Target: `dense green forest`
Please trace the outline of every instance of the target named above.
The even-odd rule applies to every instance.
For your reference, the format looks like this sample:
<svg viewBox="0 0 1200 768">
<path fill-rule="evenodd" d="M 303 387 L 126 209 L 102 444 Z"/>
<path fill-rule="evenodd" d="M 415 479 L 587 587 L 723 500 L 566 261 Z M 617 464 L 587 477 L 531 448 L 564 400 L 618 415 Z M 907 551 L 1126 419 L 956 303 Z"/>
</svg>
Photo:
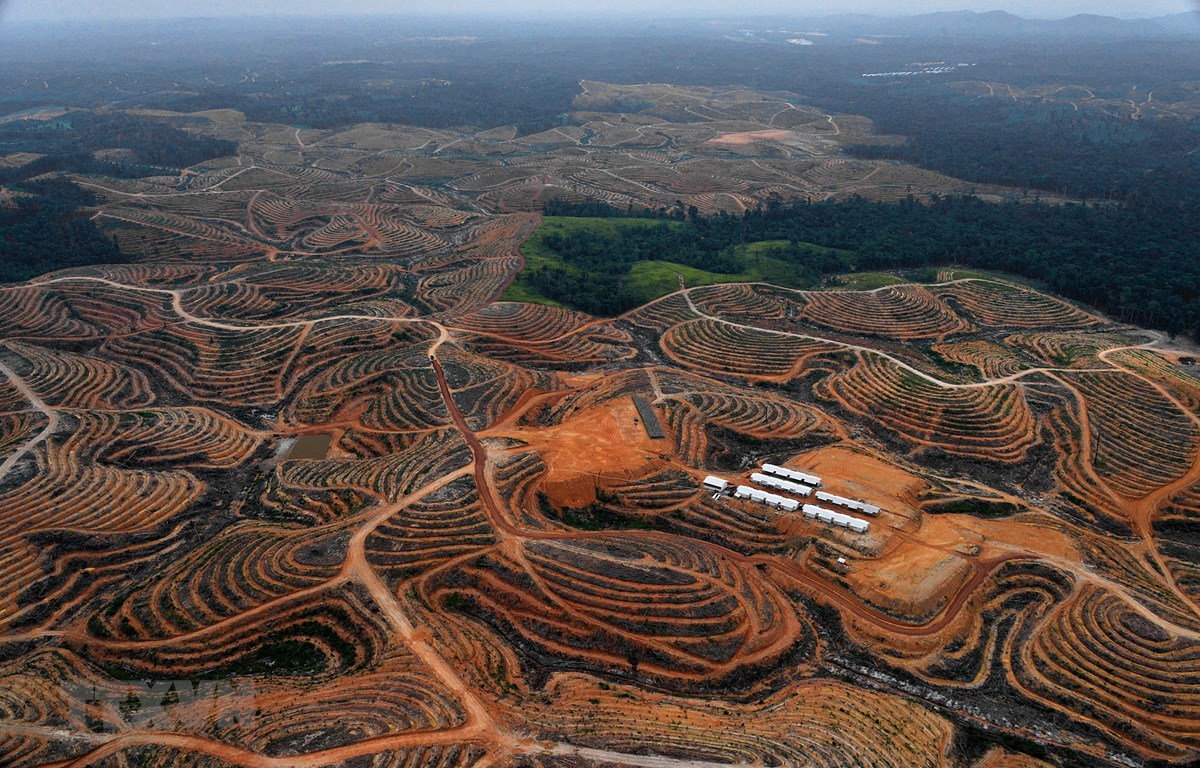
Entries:
<svg viewBox="0 0 1200 768">
<path fill-rule="evenodd" d="M 923 202 L 880 203 L 859 199 L 842 202 L 775 203 L 739 216 L 702 217 L 681 208 L 636 214 L 671 220 L 654 226 L 624 227 L 617 236 L 604 238 L 594 230 L 540 238 L 561 264 L 541 262 L 530 267 L 528 283 L 554 301 L 601 314 L 616 314 L 630 307 L 621 299 L 630 294 L 630 260 L 648 257 L 716 272 L 738 271 L 737 247 L 760 242 L 783 243 L 771 256 L 791 266 L 799 283 L 852 266 L 864 270 L 960 265 L 1008 272 L 1043 280 L 1052 290 L 1094 306 L 1118 319 L 1169 331 L 1195 333 L 1200 326 L 1200 262 L 1195 251 L 1200 240 L 1200 220 L 1113 204 L 1099 206 L 985 202 L 976 198 L 954 196 Z M 629 217 L 631 213 L 592 203 L 580 209 L 589 216 Z M 592 286 L 613 286 L 609 305 L 579 290 Z M 571 214 L 574 207 L 559 203 L 548 207 L 547 214 Z"/>
<path fill-rule="evenodd" d="M 30 152 L 47 156 L 19 168 L 0 169 L 0 183 L 10 183 L 52 172 L 65 171 L 134 178 L 182 169 L 213 158 L 236 154 L 238 143 L 190 134 L 164 121 L 118 112 L 74 111 L 53 120 L 17 120 L 0 124 L 0 154 Z M 122 151 L 116 160 L 99 160 L 92 153 L 113 149 Z"/>
<path fill-rule="evenodd" d="M 78 209 L 95 203 L 92 194 L 64 180 L 22 184 L 22 193 L 11 206 L 0 206 L 0 282 L 24 281 L 50 271 L 89 264 L 120 263 L 123 258 L 115 242 L 103 234 L 89 218 L 79 213 Z"/>
<path fill-rule="evenodd" d="M 125 260 L 118 248 L 80 209 L 96 203 L 91 193 L 65 180 L 33 180 L 48 174 L 65 172 L 131 178 L 169 173 L 213 158 L 236 153 L 237 143 L 195 136 L 164 122 L 126 114 L 77 111 L 52 121 L 18 120 L 0 124 L 0 153 L 29 152 L 45 155 L 29 164 L 0 170 L 0 184 L 11 186 L 16 193 L 12 206 L 0 206 L 0 282 L 22 281 L 50 271 L 89 264 L 118 263 Z M 99 159 L 92 153 L 105 149 L 126 149 L 118 161 Z"/>
<path fill-rule="evenodd" d="M 803 288 L 817 286 L 823 274 L 846 271 L 852 266 L 851 253 L 790 240 L 740 236 L 719 221 L 700 218 L 693 208 L 687 220 L 677 220 L 666 211 L 637 216 L 627 215 L 602 205 L 584 205 L 578 210 L 599 213 L 601 217 L 549 216 L 522 248 L 526 268 L 502 298 L 509 300 L 544 302 L 569 306 L 596 315 L 617 315 L 675 290 L 682 284 L 692 286 L 726 282 L 764 281 L 790 287 Z M 569 213 L 574 206 L 549 206 Z"/>
<path fill-rule="evenodd" d="M 1176 209 L 1200 204 L 1200 152 L 1200 123 L 1181 119 L 1131 119 L 1092 108 L 1075 109 L 1069 104 L 968 98 L 943 87 L 925 87 L 874 91 L 840 106 L 860 109 L 876 120 L 878 131 L 904 134 L 909 141 L 899 146 L 850 146 L 850 152 L 858 157 L 898 159 L 927 167 L 964 179 L 1059 193 L 1079 198 Z"/>
</svg>

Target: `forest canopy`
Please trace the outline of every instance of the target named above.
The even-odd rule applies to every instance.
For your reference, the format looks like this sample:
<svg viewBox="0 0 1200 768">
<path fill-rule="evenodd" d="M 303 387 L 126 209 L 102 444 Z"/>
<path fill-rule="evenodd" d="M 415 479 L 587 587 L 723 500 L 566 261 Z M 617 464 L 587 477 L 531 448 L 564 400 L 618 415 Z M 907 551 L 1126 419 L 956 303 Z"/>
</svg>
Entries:
<svg viewBox="0 0 1200 768">
<path fill-rule="evenodd" d="M 24 281 L 50 271 L 92 264 L 120 263 L 125 260 L 114 241 L 102 233 L 92 220 L 77 209 L 95 203 L 92 194 L 69 182 L 57 180 L 23 184 L 12 206 L 0 206 L 0 282 Z"/>
<path fill-rule="evenodd" d="M 824 274 L 846 271 L 957 265 L 1003 271 L 1044 281 L 1050 289 L 1093 306 L 1121 320 L 1179 333 L 1195 333 L 1200 324 L 1200 271 L 1194 245 L 1200 241 L 1200 220 L 1184 217 L 1166 217 L 1129 206 L 1027 203 L 994 204 L 969 196 L 946 196 L 924 203 L 911 198 L 898 203 L 878 203 L 859 198 L 846 201 L 775 203 L 739 216 L 723 215 L 703 217 L 682 209 L 637 213 L 671 221 L 671 225 L 624 227 L 607 237 L 593 226 L 582 234 L 542 234 L 537 242 L 561 262 L 527 263 L 528 284 L 554 301 L 601 314 L 617 314 L 631 307 L 622 299 L 637 287 L 629 278 L 631 261 L 651 255 L 658 261 L 674 262 L 713 272 L 730 272 L 746 266 L 737 260 L 737 247 L 757 243 L 782 243 L 772 256 L 794 271 L 781 284 L 803 285 Z M 582 209 L 591 216 L 627 217 L 631 213 L 591 203 Z M 600 307 L 589 287 L 614 286 L 611 305 Z M 567 215 L 573 207 L 559 203 L 547 207 L 547 214 Z"/>
<path fill-rule="evenodd" d="M 42 156 L 26 164 L 0 168 L 0 184 L 9 185 L 14 195 L 11 205 L 0 205 L 0 282 L 23 281 L 51 271 L 77 266 L 126 261 L 114 240 L 105 235 L 80 209 L 95 204 L 94 195 L 68 180 L 52 178 L 51 174 L 72 173 L 131 178 L 172 173 L 213 158 L 236 154 L 237 142 L 193 135 L 163 121 L 119 112 L 74 111 L 52 120 L 17 120 L 0 124 L 0 154 L 27 152 Z M 117 150 L 98 157 L 97 153 L 103 150 Z"/>
<path fill-rule="evenodd" d="M 0 124 L 0 154 L 28 152 L 46 156 L 18 168 L 0 169 L 0 183 L 10 183 L 52 172 L 70 172 L 134 178 L 180 170 L 214 158 L 237 154 L 237 142 L 191 134 L 164 121 L 120 112 L 73 111 L 52 120 L 18 120 Z M 95 153 L 108 151 L 101 160 Z"/>
</svg>

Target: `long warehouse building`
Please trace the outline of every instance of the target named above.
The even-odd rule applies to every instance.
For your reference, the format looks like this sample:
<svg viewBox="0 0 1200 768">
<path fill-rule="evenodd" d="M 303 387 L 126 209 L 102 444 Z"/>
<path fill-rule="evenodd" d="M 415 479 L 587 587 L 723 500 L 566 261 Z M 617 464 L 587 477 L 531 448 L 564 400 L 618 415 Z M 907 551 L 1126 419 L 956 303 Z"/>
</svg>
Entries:
<svg viewBox="0 0 1200 768">
<path fill-rule="evenodd" d="M 864 502 L 856 501 L 828 493 L 820 490 L 816 495 L 817 500 L 825 501 L 834 505 L 850 509 L 872 516 L 878 516 L 881 511 L 879 507 Z"/>
<path fill-rule="evenodd" d="M 819 486 L 821 483 L 821 478 L 816 476 L 800 472 L 776 465 L 772 464 L 763 464 L 762 469 L 763 473 L 781 478 L 787 480 L 812 486 Z"/>
<path fill-rule="evenodd" d="M 633 395 L 632 400 L 640 416 L 644 428 L 648 435 L 652 439 L 661 439 L 665 438 L 665 433 L 657 414 L 651 404 L 646 398 L 639 395 Z"/>
<path fill-rule="evenodd" d="M 737 487 L 733 497 L 740 499 L 745 499 L 781 509 L 790 512 L 797 512 L 802 504 L 798 501 L 743 485 Z"/>
<path fill-rule="evenodd" d="M 805 504 L 802 509 L 804 516 L 810 519 L 816 519 L 827 524 L 847 528 L 857 533 L 866 533 L 870 526 L 868 522 L 851 516 L 829 510 L 810 504 Z"/>
<path fill-rule="evenodd" d="M 790 481 L 760 473 L 752 473 L 751 478 L 752 482 L 759 485 L 781 491 L 795 494 L 803 496 L 809 496 L 812 492 L 812 488 Z"/>
</svg>

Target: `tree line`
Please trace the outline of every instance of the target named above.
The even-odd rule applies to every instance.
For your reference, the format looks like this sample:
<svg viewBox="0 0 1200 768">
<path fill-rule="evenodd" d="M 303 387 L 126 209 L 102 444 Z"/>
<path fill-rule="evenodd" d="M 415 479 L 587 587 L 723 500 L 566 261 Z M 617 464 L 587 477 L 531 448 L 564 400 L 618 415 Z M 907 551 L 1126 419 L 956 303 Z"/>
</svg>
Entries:
<svg viewBox="0 0 1200 768">
<path fill-rule="evenodd" d="M 131 178 L 166 174 L 217 157 L 236 154 L 236 142 L 193 135 L 163 121 L 117 112 L 95 112 L 77 111 L 53 120 L 18 120 L 0 125 L 0 153 L 33 152 L 44 156 L 22 166 L 0 169 L 0 183 L 12 189 L 12 203 L 0 206 L 0 282 L 23 281 L 51 271 L 77 266 L 127 262 L 113 239 L 107 236 L 81 209 L 96 205 L 95 196 L 77 185 L 52 175 L 69 173 Z M 101 159 L 96 152 L 111 149 L 126 150 L 114 159 Z"/>
<path fill-rule="evenodd" d="M 855 269 L 898 269 L 956 265 L 1003 271 L 1044 281 L 1051 290 L 1093 306 L 1119 320 L 1178 333 L 1196 335 L 1200 325 L 1200 263 L 1195 248 L 1200 239 L 1200 219 L 1184 216 L 1163 216 L 1159 210 L 1112 204 L 989 203 L 971 196 L 942 196 L 925 203 L 912 198 L 892 204 L 859 199 L 784 204 L 778 200 L 740 215 L 699 216 L 682 208 L 631 211 L 590 203 L 584 209 L 591 216 L 648 216 L 675 220 L 675 226 L 627 228 L 607 246 L 590 238 L 564 243 L 560 253 L 569 264 L 581 252 L 583 267 L 601 269 L 605 257 L 622 266 L 632 252 L 721 272 L 732 245 L 785 240 L 792 245 L 778 254 L 818 274 L 845 270 L 842 261 L 800 246 L 805 243 L 852 251 Z M 553 203 L 546 212 L 564 216 L 573 208 L 569 204 Z"/>
<path fill-rule="evenodd" d="M 1091 107 L 1044 101 L 1013 101 L 999 98 L 969 99 L 942 87 L 872 92 L 859 106 L 875 120 L 878 131 L 905 135 L 908 141 L 899 145 L 865 145 L 848 147 L 849 153 L 862 158 L 902 160 L 967 180 L 1056 193 L 1072 197 L 1170 209 L 1193 208 L 1200 203 L 1200 152 L 1200 122 L 1174 117 L 1135 119 Z"/>
<path fill-rule="evenodd" d="M 0 125 L 0 153 L 29 152 L 46 156 L 23 167 L 0 169 L 0 183 L 11 183 L 53 172 L 68 172 L 103 175 L 124 178 L 137 178 L 185 168 L 213 158 L 237 154 L 237 142 L 191 134 L 164 121 L 120 112 L 75 111 L 53 120 L 18 120 Z M 95 155 L 99 150 L 122 150 L 111 159 L 99 159 Z"/>
<path fill-rule="evenodd" d="M 83 265 L 119 263 L 125 260 L 114 240 L 105 235 L 87 216 L 80 213 L 79 209 L 96 203 L 91 193 L 67 181 L 56 180 L 24 184 L 20 194 L 10 206 L 0 205 L 0 282 L 14 282 L 27 280 L 47 272 Z"/>
</svg>

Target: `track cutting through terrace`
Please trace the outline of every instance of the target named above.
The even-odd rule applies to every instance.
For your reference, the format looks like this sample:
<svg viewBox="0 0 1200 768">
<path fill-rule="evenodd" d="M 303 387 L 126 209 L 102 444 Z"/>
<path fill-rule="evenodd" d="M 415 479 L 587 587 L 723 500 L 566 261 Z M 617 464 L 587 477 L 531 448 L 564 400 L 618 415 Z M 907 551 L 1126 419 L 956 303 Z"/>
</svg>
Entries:
<svg viewBox="0 0 1200 768">
<path fill-rule="evenodd" d="M 16 450 L 0 465 L 0 484 L 5 479 L 14 466 L 39 444 L 48 438 L 58 429 L 59 417 L 56 410 L 47 406 L 35 392 L 29 387 L 27 383 L 5 364 L 0 361 L 0 371 L 17 390 L 27 399 L 34 409 L 46 415 L 48 420 L 45 427 Z"/>
<path fill-rule="evenodd" d="M 37 535 L 2 541 L 21 568 L 3 568 L 0 607 L 0 766 L 222 765 L 266 768 L 379 765 L 413 768 L 761 768 L 765 765 L 983 766 L 1017 759 L 998 749 L 975 761 L 955 750 L 968 727 L 1043 743 L 1068 762 L 1191 764 L 1200 753 L 1196 672 L 1200 609 L 1191 539 L 1173 527 L 1200 505 L 1200 387 L 1179 367 L 1195 352 L 1000 276 L 948 268 L 933 282 L 831 292 L 747 283 L 693 287 L 669 273 L 671 293 L 613 318 L 502 300 L 507 288 L 531 267 L 520 251 L 553 203 L 747 212 L 775 197 L 900 201 L 906 193 L 1032 200 L 1026 191 L 970 183 L 904 164 L 848 158 L 844 148 L 880 134 L 867 118 L 822 111 L 783 91 L 582 82 L 567 125 L 540 133 L 367 124 L 322 131 L 248 121 L 233 109 L 151 117 L 237 146 L 230 156 L 145 180 L 70 175 L 97 196 L 86 212 L 130 260 L 54 273 L 0 291 L 1 489 L 12 523 L 40 522 Z M 259 685 L 254 723 L 168 723 L 113 705 L 104 734 L 68 712 L 54 684 L 82 679 L 124 697 L 119 670 L 158 677 L 242 675 Z M 808 466 L 838 493 L 884 507 L 865 536 L 702 492 L 705 471 L 742 476 L 742 459 Z M 985 83 L 968 90 L 1149 116 L 1173 112 L 1142 88 L 1106 101 L 1082 90 L 1026 91 Z M 628 400 L 635 393 L 651 399 L 668 434 L 653 442 Z M 311 646 L 297 669 L 267 671 L 289 642 Z M 319 457 L 292 450 L 303 435 L 327 445 Z M 253 83 L 270 74 L 247 71 L 204 79 Z"/>
<path fill-rule="evenodd" d="M 1013 553 L 972 564 L 973 576 L 965 582 L 945 608 L 935 617 L 924 623 L 912 624 L 895 620 L 869 609 L 849 593 L 813 575 L 799 565 L 768 556 L 748 556 L 710 542 L 695 542 L 743 566 L 773 569 L 803 584 L 854 615 L 887 631 L 906 636 L 924 636 L 937 633 L 952 622 L 973 593 L 997 567 L 1012 561 L 1037 559 L 1026 554 Z M 453 398 L 440 363 L 435 357 L 431 357 L 441 393 L 451 417 L 473 454 L 473 473 L 482 502 L 494 527 L 517 540 L 558 541 L 594 538 L 602 532 L 578 531 L 561 532 L 525 530 L 515 525 L 505 517 L 492 492 L 487 469 L 488 460 L 486 447 L 468 425 Z M 639 531 L 633 534 L 642 539 L 671 542 L 676 538 L 668 534 L 652 531 Z"/>
<path fill-rule="evenodd" d="M 226 331 L 252 331 L 310 327 L 322 323 L 342 321 L 368 321 L 431 325 L 440 331 L 439 345 L 450 339 L 450 331 L 438 320 L 427 317 L 351 314 L 337 314 L 308 319 L 259 323 L 230 323 L 193 314 L 182 306 L 185 289 L 166 289 L 132 285 L 98 277 L 72 276 L 35 282 L 33 286 L 75 282 L 94 282 L 117 289 L 170 296 L 173 310 L 185 322 Z M 1076 373 L 1121 371 L 1126 369 L 1114 367 L 1088 369 L 1040 367 L 1026 369 L 1003 377 L 962 384 L 945 381 L 918 369 L 884 351 L 819 335 L 776 330 L 732 321 L 703 311 L 693 302 L 692 293 L 698 288 L 687 288 L 661 297 L 658 301 L 682 294 L 693 312 L 702 318 L 744 330 L 826 343 L 864 354 L 878 355 L 908 372 L 938 387 L 950 389 L 972 389 L 1019 382 L 1021 378 L 1037 373 Z M 573 336 L 612 320 L 597 318 L 567 332 L 541 342 L 548 343 Z M 1127 350 L 1156 348 L 1159 342 L 1153 341 L 1140 344 L 1107 349 L 1106 354 Z M 979 278 L 967 278 L 937 284 L 933 287 L 975 281 Z M 502 334 L 474 331 L 480 335 L 501 339 L 512 339 Z"/>
<path fill-rule="evenodd" d="M 859 354 L 871 354 L 881 357 L 917 377 L 940 388 L 965 390 L 983 388 L 1012 383 L 1019 384 L 1022 378 L 1037 373 L 1050 374 L 1058 372 L 1075 373 L 1123 371 L 1116 367 L 1090 369 L 1037 367 L 1025 369 L 1003 377 L 962 384 L 944 381 L 917 368 L 884 351 L 819 335 L 778 330 L 734 322 L 723 317 L 705 312 L 695 304 L 691 294 L 698 288 L 693 287 L 669 295 L 683 295 L 690 309 L 701 318 L 743 330 L 825 343 L 851 350 Z M 1107 352 L 1116 352 L 1126 350 L 1155 348 L 1158 342 L 1153 342 L 1112 348 Z M 930 286 L 937 287 L 966 282 L 977 282 L 978 278 L 966 278 Z M 862 293 L 873 293 L 898 286 L 894 285 Z M 801 294 L 806 292 L 796 290 Z"/>
<path fill-rule="evenodd" d="M 514 542 L 592 539 L 612 532 L 528 530 L 510 520 L 496 496 L 490 474 L 488 450 L 457 405 L 437 353 L 453 337 L 451 331 L 437 319 L 348 314 L 271 323 L 233 323 L 196 316 L 183 307 L 184 290 L 142 287 L 96 277 L 63 277 L 37 283 L 95 282 L 117 289 L 171 296 L 171 308 L 183 322 L 234 332 L 290 328 L 310 329 L 323 322 L 354 321 L 425 324 L 439 331 L 427 350 L 445 409 L 472 454 L 471 465 L 443 475 L 394 502 L 380 505 L 367 513 L 350 542 L 342 568 L 336 576 L 316 586 L 289 594 L 182 637 L 199 636 L 220 630 L 223 625 L 351 580 L 363 586 L 383 614 L 392 636 L 404 644 L 463 705 L 466 719 L 463 725 L 441 729 L 416 729 L 362 740 L 349 745 L 285 758 L 266 756 L 205 737 L 158 731 L 126 731 L 110 738 L 0 723 L 0 732 L 43 733 L 48 738 L 94 743 L 94 749 L 72 760 L 47 765 L 87 765 L 135 746 L 150 745 L 187 749 L 250 768 L 316 767 L 388 750 L 451 744 L 476 744 L 486 749 L 485 765 L 519 754 L 576 757 L 596 762 L 656 768 L 716 768 L 716 763 L 614 752 L 564 743 L 542 743 L 504 729 L 481 699 L 433 645 L 428 630 L 414 625 L 394 592 L 367 561 L 364 544 L 378 526 L 409 505 L 469 473 L 473 477 L 483 509 L 497 534 Z M 1047 561 L 1039 552 L 1015 549 L 993 557 L 967 561 L 972 572 L 935 616 L 922 623 L 907 623 L 872 609 L 847 590 L 812 573 L 806 564 L 768 555 L 745 555 L 712 542 L 691 542 L 745 568 L 774 573 L 799 584 L 848 614 L 896 636 L 917 637 L 936 634 L 954 622 L 970 599 L 1000 566 L 1015 561 Z M 1159 346 L 1157 341 L 1105 350 L 1098 358 L 1113 367 L 1089 369 L 1035 368 L 1000 378 L 969 384 L 947 383 L 879 350 L 806 334 L 779 331 L 738 323 L 701 311 L 692 300 L 692 288 L 678 291 L 698 317 L 752 331 L 822 341 L 863 354 L 877 354 L 938 387 L 962 389 L 1013 383 L 1032 373 L 1055 373 L 1120 372 L 1148 382 L 1176 406 L 1187 411 L 1168 391 L 1136 372 L 1106 359 L 1110 353 Z M 59 423 L 58 409 L 47 405 L 14 370 L 0 362 L 0 371 L 49 423 L 0 464 L 0 481 L 34 447 L 55 433 Z M 1154 552 L 1150 520 L 1157 509 L 1172 493 L 1200 477 L 1200 460 L 1195 460 L 1182 477 L 1142 499 L 1137 513 L 1138 531 Z M 92 642 L 109 647 L 146 648 L 181 640 L 178 636 L 165 640 Z M 679 537 L 657 531 L 638 531 L 621 534 L 659 543 L 677 541 Z M 504 423 L 536 397 L 528 391 L 496 423 Z M 575 335 L 605 320 L 596 319 L 555 338 Z M 1073 574 L 1086 581 L 1086 569 L 1071 569 Z M 1177 627 L 1163 626 L 1182 636 L 1193 636 Z M 1200 427 L 1200 416 L 1188 415 Z"/>
<path fill-rule="evenodd" d="M 293 328 L 311 329 L 317 324 L 342 321 L 371 321 L 430 325 L 439 331 L 429 351 L 443 399 L 454 422 L 468 444 L 474 457 L 474 476 L 485 508 L 496 530 L 510 537 L 547 540 L 586 537 L 589 533 L 553 533 L 522 530 L 507 519 L 496 502 L 488 478 L 486 449 L 466 423 L 451 394 L 435 352 L 453 337 L 446 326 L 434 319 L 354 314 L 346 314 L 272 323 L 230 323 L 194 315 L 182 306 L 184 290 L 153 288 L 126 284 L 104 278 L 79 276 L 39 281 L 39 285 L 73 282 L 94 282 L 117 289 L 171 296 L 173 310 L 184 322 L 229 331 L 248 331 Z M 912 625 L 894 621 L 864 608 L 861 603 L 800 568 L 771 558 L 749 557 L 715 546 L 723 555 L 743 564 L 765 566 L 784 573 L 823 593 L 843 607 L 864 619 L 901 634 L 919 634 L 934 631 L 949 622 L 969 597 L 970 590 L 961 590 L 942 615 L 926 625 Z M 741 329 L 776 335 L 826 342 L 864 354 L 878 355 L 936 386 L 952 389 L 969 389 L 1011 383 L 1033 373 L 1105 371 L 1123 371 L 1144 380 L 1139 374 L 1119 367 L 1083 369 L 1033 368 L 1001 378 L 966 384 L 946 382 L 928 374 L 882 351 L 817 335 L 780 331 L 739 323 L 702 311 L 691 298 L 694 287 L 675 292 L 684 296 L 690 308 L 700 317 Z M 35 406 L 50 418 L 50 423 L 0 466 L 0 479 L 24 455 L 53 432 L 57 424 L 56 410 L 48 407 L 7 367 L 0 365 L 0 369 Z M 972 590 L 986 579 L 989 573 L 1008 559 L 1019 559 L 1018 554 L 988 564 L 972 563 L 974 574 L 968 584 Z M 1151 342 L 1106 350 L 1105 355 L 1128 349 L 1146 349 L 1158 345 Z M 562 337 L 571 336 L 592 327 L 599 319 L 565 333 Z M 976 281 L 978 278 L 966 278 L 938 284 L 947 285 Z M 1200 476 L 1199 460 L 1191 472 Z M 1155 502 L 1160 501 L 1164 494 L 1154 494 Z"/>
<path fill-rule="evenodd" d="M 95 744 L 93 748 L 71 760 L 46 763 L 38 768 L 80 768 L 138 746 L 174 747 L 208 755 L 245 768 L 317 768 L 391 750 L 450 745 L 475 744 L 488 751 L 488 764 L 515 755 L 577 755 L 601 763 L 654 768 L 715 768 L 715 763 L 594 749 L 561 742 L 545 743 L 504 730 L 491 714 L 485 704 L 431 643 L 428 631 L 414 625 L 391 590 L 368 563 L 364 543 L 379 525 L 411 504 L 466 475 L 466 468 L 441 476 L 394 503 L 384 505 L 360 527 L 350 541 L 343 567 L 336 577 L 310 589 L 295 592 L 198 631 L 165 640 L 118 642 L 85 638 L 89 642 L 107 647 L 133 649 L 164 645 L 221 631 L 222 626 L 268 610 L 282 603 L 350 581 L 362 583 L 382 612 L 393 633 L 463 705 L 467 721 L 461 726 L 437 729 L 417 729 L 363 739 L 348 745 L 285 757 L 270 757 L 206 737 L 156 730 L 124 731 L 112 737 L 0 722 L 0 732 L 40 736 L 55 740 Z M 480 482 L 481 496 L 494 512 L 496 503 L 486 482 Z M 463 422 L 463 433 L 485 457 L 483 446 Z M 443 394 L 458 420 L 462 418 L 446 387 Z M 476 462 L 475 477 L 486 476 L 486 462 Z M 440 365 L 434 361 L 441 388 L 446 386 Z M 506 524 L 504 528 L 520 535 L 521 530 Z M 730 768 L 751 768 L 723 763 Z M 0 637 L 0 642 L 18 638 Z M 503 520 L 497 511 L 494 520 Z"/>
</svg>

